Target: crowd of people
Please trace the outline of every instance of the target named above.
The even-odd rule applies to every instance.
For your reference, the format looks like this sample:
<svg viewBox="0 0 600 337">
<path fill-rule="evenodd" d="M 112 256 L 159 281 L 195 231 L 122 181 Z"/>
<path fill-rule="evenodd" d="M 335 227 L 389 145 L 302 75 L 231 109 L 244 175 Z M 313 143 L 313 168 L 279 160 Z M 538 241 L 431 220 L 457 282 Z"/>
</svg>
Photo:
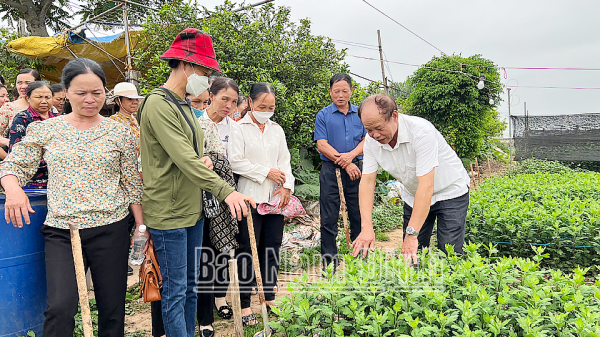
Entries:
<svg viewBox="0 0 600 337">
<path fill-rule="evenodd" d="M 213 75 L 221 72 L 209 35 L 191 27 L 178 34 L 171 47 L 160 57 L 171 68 L 168 80 L 143 98 L 133 83 L 119 82 L 112 91 L 115 113 L 107 119 L 99 114 L 107 99 L 105 74 L 96 62 L 82 58 L 70 61 L 63 69 L 61 84 L 48 85 L 34 69 L 22 69 L 17 76 L 15 101 L 9 101 L 7 87 L 0 85 L 0 182 L 6 194 L 5 219 L 18 228 L 30 223 L 31 208 L 25 189 L 48 189 L 48 214 L 41 230 L 45 238 L 48 301 L 44 326 L 44 336 L 72 336 L 78 299 L 68 226 L 79 226 L 85 265 L 91 272 L 98 309 L 98 336 L 123 336 L 129 248 L 141 225 L 148 226 L 163 277 L 162 299 L 151 303 L 153 336 L 193 337 L 198 324 L 200 337 L 215 336 L 213 307 L 222 319 L 232 319 L 233 311 L 226 298 L 229 280 L 226 264 L 232 251 L 238 260 L 241 304 L 243 325 L 259 324 L 249 304 L 256 287 L 247 217 L 252 217 L 267 307 L 276 306 L 277 281 L 284 226 L 283 212 L 293 196 L 294 180 L 284 129 L 271 119 L 277 111 L 277 93 L 268 82 L 253 83 L 246 97 L 233 79 Z M 354 256 L 374 248 L 374 238 L 371 217 L 376 170 L 381 165 L 404 184 L 405 214 L 405 243 L 402 253 L 413 259 L 417 247 L 428 246 L 434 219 L 438 218 L 438 236 L 461 251 L 468 194 L 469 178 L 456 155 L 431 124 L 419 118 L 400 115 L 393 99 L 384 95 L 371 96 L 358 107 L 349 103 L 354 86 L 348 74 L 336 74 L 330 80 L 330 93 L 333 103 L 316 114 L 314 139 L 321 154 L 320 196 L 323 268 L 338 264 L 336 243 L 340 199 L 335 169 L 340 170 L 349 214 Z M 275 201 L 278 211 L 260 212 L 256 205 Z"/>
</svg>

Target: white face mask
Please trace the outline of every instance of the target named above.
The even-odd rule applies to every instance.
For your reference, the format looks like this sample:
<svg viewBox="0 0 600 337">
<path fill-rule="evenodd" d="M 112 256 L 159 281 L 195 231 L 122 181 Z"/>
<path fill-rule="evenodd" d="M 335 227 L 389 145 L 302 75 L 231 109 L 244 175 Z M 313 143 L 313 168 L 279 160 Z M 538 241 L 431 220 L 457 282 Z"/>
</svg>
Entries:
<svg viewBox="0 0 600 337">
<path fill-rule="evenodd" d="M 268 112 L 256 111 L 252 111 L 252 113 L 254 117 L 257 121 L 258 123 L 263 124 L 269 119 L 273 116 L 274 112 Z"/>
<path fill-rule="evenodd" d="M 187 79 L 186 92 L 193 96 L 198 96 L 208 89 L 210 86 L 208 81 L 208 77 L 199 75 L 194 72 L 192 75 L 188 76 Z M 184 68 L 184 73 L 187 77 L 187 74 Z"/>
</svg>

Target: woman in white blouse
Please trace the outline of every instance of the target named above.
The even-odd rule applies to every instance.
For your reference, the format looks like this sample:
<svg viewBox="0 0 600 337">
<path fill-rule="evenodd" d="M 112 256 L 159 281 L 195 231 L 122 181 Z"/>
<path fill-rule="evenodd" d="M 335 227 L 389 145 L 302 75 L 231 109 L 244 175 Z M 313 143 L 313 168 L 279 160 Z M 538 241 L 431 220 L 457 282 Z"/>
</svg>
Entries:
<svg viewBox="0 0 600 337">
<path fill-rule="evenodd" d="M 255 199 L 257 203 L 263 203 L 281 197 L 280 208 L 284 208 L 288 203 L 294 187 L 294 178 L 291 170 L 290 155 L 282 127 L 269 119 L 274 114 L 276 99 L 273 87 L 265 82 L 252 84 L 249 95 L 250 111 L 238 122 L 231 125 L 231 140 L 229 144 L 229 156 L 233 172 L 239 175 L 238 191 Z M 274 289 L 276 285 L 279 265 L 279 252 L 283 237 L 284 215 L 276 214 L 259 215 L 254 209 L 252 215 L 264 286 L 265 296 L 268 305 L 274 305 L 275 294 Z M 237 251 L 240 280 L 240 294 L 243 320 L 246 326 L 258 323 L 249 306 L 254 275 L 247 223 L 245 219 L 240 223 L 240 231 L 238 239 L 240 247 Z"/>
</svg>

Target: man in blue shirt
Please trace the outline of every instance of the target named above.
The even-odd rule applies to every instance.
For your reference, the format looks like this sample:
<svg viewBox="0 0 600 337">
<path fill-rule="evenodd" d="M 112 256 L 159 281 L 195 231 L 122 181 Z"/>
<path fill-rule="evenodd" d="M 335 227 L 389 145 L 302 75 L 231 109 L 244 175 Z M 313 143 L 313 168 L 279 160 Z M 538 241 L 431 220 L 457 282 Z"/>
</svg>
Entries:
<svg viewBox="0 0 600 337">
<path fill-rule="evenodd" d="M 330 81 L 330 93 L 333 103 L 319 112 L 316 117 L 314 139 L 317 143 L 320 156 L 323 161 L 320 174 L 321 249 L 324 270 L 333 261 L 338 266 L 336 239 L 338 231 L 338 219 L 340 207 L 340 198 L 336 175 L 336 168 L 340 168 L 341 176 L 350 224 L 351 240 L 355 240 L 361 232 L 361 220 L 358 199 L 358 192 L 361 174 L 363 146 L 366 131 L 358 115 L 358 107 L 349 103 L 353 88 L 350 75 L 340 73 L 333 76 Z"/>
</svg>

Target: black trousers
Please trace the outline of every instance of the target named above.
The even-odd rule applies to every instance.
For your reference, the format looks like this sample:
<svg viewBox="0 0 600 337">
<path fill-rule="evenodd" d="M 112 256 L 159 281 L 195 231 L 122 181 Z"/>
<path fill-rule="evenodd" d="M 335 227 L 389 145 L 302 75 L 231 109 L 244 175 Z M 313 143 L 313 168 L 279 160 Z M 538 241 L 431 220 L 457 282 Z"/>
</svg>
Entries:
<svg viewBox="0 0 600 337">
<path fill-rule="evenodd" d="M 85 269 L 90 268 L 91 272 L 98 311 L 98 337 L 115 337 L 124 336 L 125 310 L 125 300 L 127 285 L 127 267 L 129 244 L 129 236 L 127 232 L 129 216 L 122 220 L 105 226 L 80 230 Z M 48 306 L 45 312 L 44 337 L 72 337 L 75 324 L 74 317 L 78 310 L 79 298 L 69 230 L 51 227 L 43 225 L 41 231 L 45 238 L 45 255 L 48 301 Z"/>
<path fill-rule="evenodd" d="M 321 225 L 321 251 L 324 269 L 334 261 L 336 268 L 339 262 L 337 254 L 336 238 L 338 234 L 338 223 L 340 208 L 340 202 L 339 189 L 336 174 L 336 168 L 340 168 L 341 177 L 348 214 L 351 240 L 355 240 L 361 232 L 361 220 L 358 199 L 358 194 L 360 179 L 355 180 L 351 180 L 347 172 L 339 166 L 329 161 L 323 161 L 320 174 L 320 203 Z M 362 162 L 355 162 L 361 171 L 362 169 Z"/>
<path fill-rule="evenodd" d="M 429 213 L 418 235 L 418 248 L 429 247 L 432 233 L 436 218 L 437 220 L 437 245 L 440 250 L 446 252 L 445 244 L 450 244 L 454 246 L 454 251 L 459 254 L 463 254 L 463 250 L 467 212 L 469 204 L 469 191 L 461 196 L 452 199 L 440 201 L 431 206 Z M 412 214 L 412 208 L 406 203 L 404 204 L 403 227 L 404 233 Z"/>
<path fill-rule="evenodd" d="M 214 313 L 213 309 L 215 298 L 222 298 L 226 297 L 229 281 L 228 261 L 229 257 L 228 253 L 221 253 L 215 249 L 210 240 L 208 226 L 210 219 L 205 218 L 205 228 L 203 235 L 203 240 L 200 267 L 198 285 L 197 319 L 199 325 L 206 326 L 214 323 Z"/>
<path fill-rule="evenodd" d="M 284 219 L 283 215 L 259 215 L 254 208 L 252 214 L 259 261 L 265 296 L 265 300 L 270 301 L 275 299 L 274 287 L 277 285 L 277 279 L 280 262 L 280 248 L 282 243 L 284 226 Z M 248 229 L 246 218 L 239 222 L 240 226 L 240 232 L 238 235 L 238 241 L 240 246 L 236 253 L 238 264 L 238 270 L 240 289 L 240 297 L 242 309 L 250 307 L 251 301 L 251 290 L 255 285 L 253 262 Z"/>
</svg>

